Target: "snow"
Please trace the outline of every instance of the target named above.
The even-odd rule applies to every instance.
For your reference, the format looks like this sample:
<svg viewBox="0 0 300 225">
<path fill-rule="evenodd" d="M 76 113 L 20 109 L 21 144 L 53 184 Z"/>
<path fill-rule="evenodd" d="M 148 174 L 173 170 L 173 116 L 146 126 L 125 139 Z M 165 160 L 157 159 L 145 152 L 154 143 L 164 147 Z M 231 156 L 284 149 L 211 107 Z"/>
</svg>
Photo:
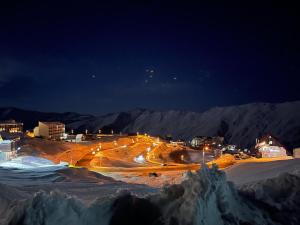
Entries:
<svg viewBox="0 0 300 225">
<path fill-rule="evenodd" d="M 242 196 L 240 196 L 234 186 L 226 181 L 226 177 L 224 172 L 220 171 L 215 167 L 214 166 L 211 170 L 206 167 L 194 174 L 188 172 L 186 180 L 179 185 L 175 185 L 165 188 L 154 202 L 160 206 L 167 224 L 179 224 L 184 225 L 197 224 L 201 225 L 228 224 L 264 224 L 268 221 L 263 217 L 263 213 L 258 209 L 256 211 L 254 206 L 251 202 L 247 202 Z"/>
<path fill-rule="evenodd" d="M 62 162 L 58 164 L 55 164 L 51 161 L 47 159 L 39 157 L 29 156 L 19 156 L 21 157 L 12 158 L 14 159 L 8 161 L 0 162 L 0 167 L 6 168 L 25 169 L 34 170 L 39 169 L 41 170 L 42 169 L 46 170 L 50 168 L 52 171 L 54 168 L 57 169 L 57 170 L 67 166 L 68 164 Z"/>
<path fill-rule="evenodd" d="M 237 106 L 223 107 L 216 107 L 201 113 L 196 112 L 168 111 L 137 110 L 125 112 L 109 114 L 97 117 L 97 119 L 86 120 L 82 123 L 72 123 L 67 124 L 74 129 L 80 128 L 84 124 L 91 131 L 96 132 L 104 126 L 114 127 L 124 133 L 128 132 L 130 133 L 138 131 L 142 133 L 146 132 L 152 135 L 161 135 L 163 136 L 171 134 L 175 139 L 179 138 L 188 139 L 198 135 L 207 136 L 224 136 L 228 143 L 234 143 L 239 146 L 248 148 L 254 145 L 257 137 L 266 133 L 270 133 L 277 137 L 286 144 L 290 146 L 296 146 L 300 145 L 300 140 L 298 132 L 300 125 L 300 101 L 275 104 L 265 103 L 256 103 Z"/>
<path fill-rule="evenodd" d="M 27 121 L 27 126 L 31 125 L 33 127 L 35 123 L 31 118 L 53 121 L 57 120 L 66 123 L 67 127 L 74 130 L 78 129 L 83 132 L 86 128 L 90 132 L 98 133 L 98 130 L 104 127 L 110 127 L 123 133 L 132 132 L 148 133 L 152 135 L 166 135 L 170 134 L 175 138 L 191 139 L 193 137 L 198 135 L 207 136 L 224 136 L 228 143 L 234 143 L 242 147 L 252 147 L 255 143 L 255 139 L 259 136 L 268 133 L 272 134 L 289 146 L 286 147 L 296 147 L 300 146 L 299 128 L 300 128 L 300 101 L 273 104 L 269 103 L 255 103 L 237 106 L 221 107 L 216 107 L 200 113 L 196 112 L 182 111 L 158 111 L 138 109 L 126 112 L 112 113 L 100 116 L 82 115 L 74 113 L 46 113 L 4 108 L 0 109 L 0 118 L 4 119 L 13 117 L 20 121 Z M 15 115 L 19 115 L 17 119 Z"/>
<path fill-rule="evenodd" d="M 186 225 L 245 224 L 260 225 L 264 224 L 289 225 L 300 223 L 300 175 L 297 165 L 299 160 L 285 160 L 273 162 L 263 163 L 248 163 L 235 165 L 225 172 L 214 166 L 210 169 L 206 167 L 194 173 L 190 172 L 186 174 L 182 183 L 163 187 L 159 189 L 141 185 L 126 184 L 84 169 L 73 169 L 67 168 L 62 170 L 44 171 L 16 170 L 0 169 L 0 224 L 21 225 L 38 224 L 53 225 L 60 224 L 65 225 L 74 224 L 78 225 L 85 224 L 95 225 L 122 224 L 148 224 L 171 225 L 175 224 Z M 228 174 L 229 180 L 234 181 L 238 186 L 226 179 Z M 253 180 L 255 176 L 260 178 Z M 281 169 L 284 173 L 279 173 Z"/>
<path fill-rule="evenodd" d="M 300 159 L 292 159 L 288 160 L 282 160 L 267 162 L 260 162 L 238 163 L 224 170 L 227 174 L 228 180 L 233 181 L 237 185 L 242 185 L 247 183 L 256 182 L 258 181 L 276 177 L 283 173 L 298 173 L 300 170 Z"/>
</svg>

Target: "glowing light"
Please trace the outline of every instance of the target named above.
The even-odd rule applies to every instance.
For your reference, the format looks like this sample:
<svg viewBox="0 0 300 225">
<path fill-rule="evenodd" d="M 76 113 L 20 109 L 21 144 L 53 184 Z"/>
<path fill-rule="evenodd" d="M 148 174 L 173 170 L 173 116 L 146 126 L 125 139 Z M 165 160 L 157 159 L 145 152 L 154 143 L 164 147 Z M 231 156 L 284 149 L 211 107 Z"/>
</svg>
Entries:
<svg viewBox="0 0 300 225">
<path fill-rule="evenodd" d="M 140 155 L 136 157 L 135 156 L 134 161 L 135 161 L 139 163 L 144 163 L 145 161 L 144 156 L 142 155 Z"/>
</svg>

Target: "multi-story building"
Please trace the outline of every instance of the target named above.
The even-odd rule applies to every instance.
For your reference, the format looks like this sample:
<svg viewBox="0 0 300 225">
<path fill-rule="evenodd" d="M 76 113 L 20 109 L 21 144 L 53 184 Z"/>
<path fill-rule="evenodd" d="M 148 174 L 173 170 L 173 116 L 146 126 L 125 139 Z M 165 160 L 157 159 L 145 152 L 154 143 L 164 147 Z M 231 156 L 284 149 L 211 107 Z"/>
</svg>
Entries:
<svg viewBox="0 0 300 225">
<path fill-rule="evenodd" d="M 17 133 L 22 133 L 23 131 L 23 123 L 16 122 L 15 120 L 8 120 L 4 121 L 1 121 L 0 124 L 0 132 Z"/>
<path fill-rule="evenodd" d="M 287 151 L 284 146 L 280 143 L 278 139 L 269 134 L 267 135 L 265 135 L 259 139 L 256 139 L 256 145 L 250 151 L 251 154 L 256 156 L 265 158 L 278 157 L 282 157 L 287 156 Z"/>
<path fill-rule="evenodd" d="M 48 139 L 56 140 L 60 140 L 64 137 L 65 131 L 65 124 L 58 122 L 39 122 L 39 126 L 34 129 L 34 132 L 35 136 L 39 136 Z"/>
</svg>

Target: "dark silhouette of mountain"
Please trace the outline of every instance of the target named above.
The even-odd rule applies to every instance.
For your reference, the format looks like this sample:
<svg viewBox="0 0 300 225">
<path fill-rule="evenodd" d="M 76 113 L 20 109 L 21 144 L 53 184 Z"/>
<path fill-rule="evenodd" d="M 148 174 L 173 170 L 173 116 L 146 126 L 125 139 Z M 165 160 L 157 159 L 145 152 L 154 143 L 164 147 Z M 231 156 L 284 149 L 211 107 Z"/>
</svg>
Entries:
<svg viewBox="0 0 300 225">
<path fill-rule="evenodd" d="M 71 112 L 60 113 L 48 112 L 43 112 L 26 110 L 20 109 L 13 107 L 10 107 L 6 108 L 0 108 L 0 120 L 7 120 L 14 119 L 19 122 L 23 122 L 24 124 L 24 129 L 33 129 L 38 123 L 38 121 L 60 121 L 65 123 L 66 124 L 75 123 L 73 122 L 89 119 L 95 118 L 94 116 L 88 115 L 82 115 L 77 113 Z"/>
</svg>

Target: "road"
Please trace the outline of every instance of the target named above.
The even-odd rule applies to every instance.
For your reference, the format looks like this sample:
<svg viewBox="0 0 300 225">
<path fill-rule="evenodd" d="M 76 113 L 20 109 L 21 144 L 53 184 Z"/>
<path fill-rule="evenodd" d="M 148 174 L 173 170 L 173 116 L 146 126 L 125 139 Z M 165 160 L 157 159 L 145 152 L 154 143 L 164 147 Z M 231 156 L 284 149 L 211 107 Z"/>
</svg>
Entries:
<svg viewBox="0 0 300 225">
<path fill-rule="evenodd" d="M 143 135 L 138 135 L 140 136 L 115 141 L 113 147 L 109 147 L 96 152 L 95 153 L 95 148 L 91 148 L 91 151 L 84 155 L 76 164 L 76 166 L 86 167 L 90 170 L 100 172 L 150 172 L 161 171 L 184 170 L 196 170 L 200 168 L 199 164 L 183 164 L 172 162 L 164 162 L 157 156 L 163 152 L 169 152 L 177 150 L 181 148 L 181 146 L 175 146 L 167 145 L 165 142 L 159 141 L 155 138 Z M 140 156 L 143 160 L 139 162 L 135 159 Z"/>
</svg>

